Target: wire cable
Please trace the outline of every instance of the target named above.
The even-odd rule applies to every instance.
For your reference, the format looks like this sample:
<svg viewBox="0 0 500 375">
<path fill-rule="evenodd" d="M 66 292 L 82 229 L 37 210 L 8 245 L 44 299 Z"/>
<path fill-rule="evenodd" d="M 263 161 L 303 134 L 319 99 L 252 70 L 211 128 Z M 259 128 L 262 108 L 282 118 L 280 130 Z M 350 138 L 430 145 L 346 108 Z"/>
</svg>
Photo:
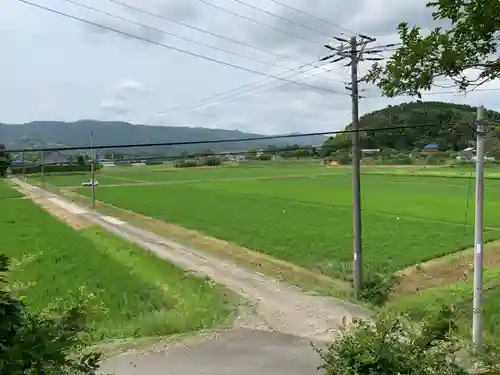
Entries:
<svg viewBox="0 0 500 375">
<path fill-rule="evenodd" d="M 266 83 L 264 82 L 268 80 L 268 78 L 241 86 L 235 88 L 227 91 L 209 96 L 202 99 L 191 105 L 181 105 L 173 107 L 162 113 L 171 113 L 182 109 L 188 111 L 195 110 L 199 107 L 204 107 L 220 100 L 226 101 L 227 100 L 231 101 L 235 98 L 239 98 L 239 95 L 247 93 L 251 93 L 254 89 L 259 89 L 272 84 L 277 83 L 273 80 Z M 307 69 L 304 69 L 286 77 L 288 79 L 307 72 L 314 69 L 322 68 L 329 63 L 318 66 L 312 66 Z M 319 74 L 332 72 L 332 69 L 321 72 Z M 294 69 L 291 69 L 287 72 L 291 72 L 294 70 L 298 70 L 298 68 Z M 338 82 L 346 83 L 340 80 L 334 80 Z M 303 81 L 303 79 L 296 79 L 296 81 Z M 232 94 L 231 96 L 223 97 L 228 94 Z M 261 85 L 257 85 L 260 83 L 265 83 Z M 280 88 L 281 85 L 275 86 Z M 281 73 L 279 74 L 287 73 L 286 72 Z M 329 79 L 333 80 L 335 79 L 331 78 Z"/>
<path fill-rule="evenodd" d="M 146 29 L 152 30 L 156 32 L 190 42 L 222 52 L 238 57 L 261 63 L 267 65 L 276 67 L 280 67 L 281 65 L 269 62 L 248 56 L 243 55 L 229 50 L 208 44 L 170 32 L 132 20 L 126 18 L 91 6 L 87 5 L 75 0 L 62 0 L 74 5 L 117 19 L 131 24 L 139 26 Z"/>
<path fill-rule="evenodd" d="M 186 155 L 183 153 L 174 155 L 152 156 L 142 156 L 129 157 L 125 159 L 118 159 L 118 161 L 125 162 L 132 162 L 163 160 L 190 159 L 200 157 L 215 157 L 236 156 L 253 154 L 254 153 L 248 150 L 236 151 L 229 151 L 213 152 L 209 150 L 201 152 L 192 152 Z M 257 150 L 257 152 L 261 152 L 265 154 L 281 152 L 286 152 L 302 150 L 313 150 L 320 148 L 316 146 L 299 146 L 295 145 L 295 146 L 280 147 Z M 43 163 L 38 162 L 38 163 L 11 164 L 10 168 L 36 167 L 43 165 L 48 166 L 60 165 L 60 162 Z M 76 165 L 80 164 L 75 162 L 73 163 L 69 163 L 66 165 Z M 89 162 L 85 163 L 89 165 Z"/>
<path fill-rule="evenodd" d="M 203 144 L 211 144 L 234 143 L 265 140 L 290 139 L 303 137 L 332 135 L 343 134 L 349 134 L 357 132 L 372 132 L 370 133 L 381 131 L 402 130 L 429 127 L 436 127 L 436 124 L 422 124 L 424 125 L 403 126 L 385 127 L 381 128 L 363 129 L 355 130 L 349 129 L 337 131 L 332 131 L 308 133 L 292 134 L 265 136 L 248 137 L 242 138 L 215 140 L 183 141 L 177 142 L 166 142 L 137 144 L 117 144 L 107 145 L 81 146 L 57 147 L 30 149 L 8 149 L 7 152 L 15 153 L 30 152 L 40 152 L 69 151 L 82 150 L 105 149 L 127 148 L 146 147 L 171 146 L 179 146 Z M 22 1 L 26 0 L 18 0 Z"/>
<path fill-rule="evenodd" d="M 300 35 L 277 28 L 273 26 L 244 15 L 221 6 L 212 3 L 206 0 L 197 0 L 197 1 L 209 6 L 243 19 L 279 32 L 287 35 L 292 36 L 316 45 L 318 44 L 318 42 Z"/>
<path fill-rule="evenodd" d="M 256 91 L 256 92 L 252 89 L 247 90 L 237 93 L 232 96 L 220 99 L 224 102 L 223 103 L 219 103 L 219 100 L 217 100 L 204 104 L 189 108 L 188 111 L 195 111 L 218 104 L 224 104 L 230 103 L 234 101 L 252 96 L 260 95 L 271 90 L 290 84 L 286 82 L 280 82 L 280 83 L 271 87 L 268 87 L 261 91 Z M 309 75 L 308 76 L 295 79 L 295 81 L 302 81 L 319 75 L 328 73 L 332 71 L 331 69 L 317 72 Z M 269 82 L 269 83 L 256 87 L 255 90 L 258 90 L 267 86 L 275 84 L 277 82 Z M 316 67 L 311 67 L 311 68 L 297 73 L 292 76 L 294 76 L 305 73 L 311 70 L 318 68 Z M 349 96 L 347 93 L 344 95 Z M 290 78 L 291 76 L 287 77 Z M 249 94 L 251 95 L 244 95 Z"/>
<path fill-rule="evenodd" d="M 107 30 L 139 40 L 159 46 L 178 52 L 195 57 L 247 72 L 280 80 L 323 91 L 338 94 L 342 94 L 342 93 L 323 87 L 311 85 L 301 82 L 297 82 L 280 77 L 275 75 L 269 74 L 256 70 L 227 62 L 206 56 L 170 45 L 155 41 L 136 35 L 94 22 L 51 8 L 26 0 L 14 0 L 22 3 L 62 16 L 90 25 Z"/>
<path fill-rule="evenodd" d="M 216 33 L 210 31 L 206 29 L 203 29 L 193 25 L 170 18 L 166 16 L 155 13 L 145 9 L 134 6 L 119 0 L 107 0 L 113 3 L 138 12 L 160 19 L 177 24 L 190 29 L 215 37 L 256 50 L 262 52 L 281 58 L 289 60 L 295 62 L 303 63 L 305 62 L 288 57 L 289 56 L 279 54 L 238 40 Z"/>
<path fill-rule="evenodd" d="M 344 30 L 355 35 L 359 35 L 359 33 L 339 25 L 331 22 L 323 18 L 321 18 L 312 14 L 291 6 L 280 1 L 276 0 L 268 0 L 281 6 L 294 11 L 300 14 L 307 16 L 316 20 L 324 23 Z"/>
<path fill-rule="evenodd" d="M 477 89 L 469 91 L 470 92 L 460 93 L 456 91 L 452 91 L 432 92 L 425 92 L 419 93 L 423 96 L 444 95 L 448 95 L 452 94 L 455 96 L 465 96 L 468 94 L 475 92 L 500 91 L 500 88 L 477 88 Z M 379 99 L 382 97 L 380 96 L 367 96 L 366 99 Z M 409 96 L 407 95 L 398 95 L 401 96 Z"/>
<path fill-rule="evenodd" d="M 232 0 L 232 1 L 242 5 L 258 11 L 285 21 L 303 28 L 314 32 L 322 36 L 330 37 L 331 36 L 319 30 L 302 24 L 285 17 L 279 15 L 261 8 L 247 3 L 243 1 L 239 0 Z"/>
</svg>

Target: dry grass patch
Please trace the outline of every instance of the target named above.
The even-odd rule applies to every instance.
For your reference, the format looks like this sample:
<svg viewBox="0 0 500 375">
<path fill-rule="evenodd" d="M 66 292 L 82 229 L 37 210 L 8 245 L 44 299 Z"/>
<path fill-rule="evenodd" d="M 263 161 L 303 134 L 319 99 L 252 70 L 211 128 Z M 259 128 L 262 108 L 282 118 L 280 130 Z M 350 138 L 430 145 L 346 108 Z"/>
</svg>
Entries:
<svg viewBox="0 0 500 375">
<path fill-rule="evenodd" d="M 399 272 L 400 281 L 393 295 L 394 298 L 419 292 L 430 288 L 453 284 L 463 280 L 469 279 L 473 273 L 474 249 L 468 249 L 448 256 L 439 258 L 414 266 L 408 268 Z M 486 244 L 484 247 L 484 264 L 485 268 L 492 268 L 500 265 L 500 240 Z"/>
</svg>

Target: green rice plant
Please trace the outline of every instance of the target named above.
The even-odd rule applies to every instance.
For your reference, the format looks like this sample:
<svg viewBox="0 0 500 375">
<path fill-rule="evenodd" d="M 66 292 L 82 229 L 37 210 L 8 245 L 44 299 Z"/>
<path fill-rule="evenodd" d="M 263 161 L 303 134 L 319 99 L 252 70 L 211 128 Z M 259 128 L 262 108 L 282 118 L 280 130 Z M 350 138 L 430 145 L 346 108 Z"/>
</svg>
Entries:
<svg viewBox="0 0 500 375">
<path fill-rule="evenodd" d="M 127 187 L 99 190 L 99 198 L 108 203 L 188 228 L 195 229 L 207 234 L 331 276 L 339 277 L 340 264 L 352 263 L 352 216 L 348 178 L 340 175 L 336 185 L 331 181 L 319 179 L 296 179 L 265 181 L 248 181 Z M 414 187 L 405 199 L 402 193 L 405 188 L 395 187 L 389 192 L 383 189 L 388 185 L 378 184 L 378 191 L 383 198 L 397 200 L 396 202 L 378 201 L 376 194 L 370 200 L 365 199 L 363 220 L 364 226 L 364 264 L 374 272 L 388 273 L 466 248 L 472 244 L 473 236 L 472 227 L 458 220 L 452 221 L 436 220 L 435 201 L 431 202 L 424 210 L 419 205 L 424 199 L 412 202 L 416 191 L 424 191 L 423 187 Z M 498 238 L 500 231 L 487 231 L 486 239 Z M 457 202 L 465 205 L 466 197 L 462 196 Z M 462 206 L 460 211 L 462 220 L 464 212 Z M 401 212 L 408 216 L 396 216 Z M 390 207 L 386 210 L 384 202 Z M 393 208 L 397 213 L 390 213 Z"/>
<path fill-rule="evenodd" d="M 41 311 L 59 299 L 69 303 L 81 295 L 81 288 L 95 296 L 96 309 L 90 316 L 90 325 L 94 330 L 93 340 L 111 339 L 171 334 L 202 329 L 223 323 L 233 311 L 231 297 L 210 282 L 189 276 L 183 271 L 157 258 L 152 254 L 103 230 L 91 227 L 78 231 L 59 221 L 29 200 L 10 200 L 2 202 L 2 215 L 0 219 L 0 250 L 19 264 L 9 276 L 20 286 L 16 292 L 27 299 L 31 308 Z"/>
</svg>

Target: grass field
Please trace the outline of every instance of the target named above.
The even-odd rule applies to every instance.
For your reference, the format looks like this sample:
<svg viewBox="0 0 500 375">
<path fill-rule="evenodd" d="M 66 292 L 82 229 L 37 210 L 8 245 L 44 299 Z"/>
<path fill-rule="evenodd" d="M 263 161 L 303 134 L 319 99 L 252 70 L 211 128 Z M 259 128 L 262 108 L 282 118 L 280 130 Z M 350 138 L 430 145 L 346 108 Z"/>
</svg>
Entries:
<svg viewBox="0 0 500 375">
<path fill-rule="evenodd" d="M 326 168 L 318 166 L 289 166 L 285 168 L 274 167 L 224 168 L 185 170 L 138 169 L 124 168 L 101 172 L 97 198 L 113 205 L 205 233 L 333 277 L 344 276 L 351 263 L 352 234 L 351 211 L 351 179 L 349 168 Z M 385 272 L 393 272 L 411 265 L 451 253 L 472 245 L 473 201 L 473 180 L 466 178 L 455 178 L 448 168 L 425 169 L 431 176 L 415 175 L 415 169 L 365 168 L 362 179 L 363 189 L 365 264 L 372 269 Z M 500 180 L 490 179 L 486 183 L 485 224 L 491 228 L 484 234 L 487 240 L 500 238 L 500 221 L 499 208 Z M 49 183 L 60 186 L 75 186 L 74 177 L 59 176 Z M 89 189 L 78 189 L 80 193 L 89 195 Z"/>
<path fill-rule="evenodd" d="M 93 293 L 100 309 L 90 315 L 90 323 L 94 331 L 94 340 L 112 339 L 164 335 L 202 329 L 225 322 L 234 309 L 231 297 L 210 282 L 187 276 L 184 272 L 157 258 L 151 254 L 102 230 L 92 227 L 76 231 L 44 211 L 29 200 L 3 200 L 2 205 L 0 251 L 22 264 L 10 273 L 10 278 L 16 283 L 20 282 L 24 286 L 18 293 L 26 297 L 30 308 L 41 311 L 59 298 L 68 303 L 76 299 L 83 285 L 86 292 Z"/>
<path fill-rule="evenodd" d="M 10 184 L 8 182 L 0 180 L 0 200 L 4 199 L 17 198 L 22 197 L 22 194 L 12 188 Z"/>
</svg>

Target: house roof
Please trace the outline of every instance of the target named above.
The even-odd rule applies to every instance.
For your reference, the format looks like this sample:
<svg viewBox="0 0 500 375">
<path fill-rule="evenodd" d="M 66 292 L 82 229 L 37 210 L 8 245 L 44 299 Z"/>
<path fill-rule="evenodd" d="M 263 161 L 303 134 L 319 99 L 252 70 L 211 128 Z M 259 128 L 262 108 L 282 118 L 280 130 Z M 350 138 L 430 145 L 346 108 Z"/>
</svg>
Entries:
<svg viewBox="0 0 500 375">
<path fill-rule="evenodd" d="M 425 144 L 424 148 L 439 148 L 439 145 L 436 143 L 430 143 L 426 145 Z"/>
<path fill-rule="evenodd" d="M 60 164 L 67 163 L 69 162 L 69 158 L 58 152 L 50 152 L 52 153 L 45 154 L 42 161 L 43 164 Z"/>
</svg>

